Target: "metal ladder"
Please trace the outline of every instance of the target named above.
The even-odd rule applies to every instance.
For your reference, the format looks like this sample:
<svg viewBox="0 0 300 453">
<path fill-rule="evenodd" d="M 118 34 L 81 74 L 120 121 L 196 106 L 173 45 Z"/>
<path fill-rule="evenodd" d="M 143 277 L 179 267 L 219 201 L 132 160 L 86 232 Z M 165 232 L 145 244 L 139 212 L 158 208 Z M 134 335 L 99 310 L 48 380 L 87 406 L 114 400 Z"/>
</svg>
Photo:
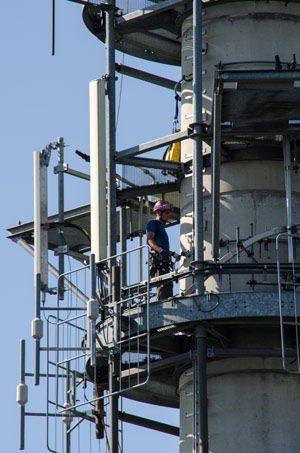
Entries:
<svg viewBox="0 0 300 453">
<path fill-rule="evenodd" d="M 291 254 L 289 258 L 290 264 L 283 272 L 283 265 L 281 264 L 279 246 L 280 239 L 286 238 L 290 248 L 294 248 L 294 244 L 296 240 L 300 240 L 300 235 L 287 232 L 277 235 L 276 240 L 277 277 L 278 281 L 279 309 L 281 341 L 282 357 L 282 362 L 283 368 L 286 372 L 294 374 L 300 374 L 300 347 L 299 343 L 300 323 L 300 297 L 297 298 L 297 288 L 300 287 L 300 282 L 297 281 L 297 270 L 295 264 L 294 253 Z M 292 336 L 292 342 L 296 347 L 296 356 L 287 345 L 288 335 L 290 341 Z M 292 354 L 293 358 L 288 361 L 288 357 Z M 285 297 L 288 293 L 291 297 Z"/>
<path fill-rule="evenodd" d="M 149 315 L 150 299 L 150 258 L 149 247 L 146 245 L 142 245 L 128 251 L 122 252 L 105 260 L 107 265 L 112 259 L 120 259 L 121 263 L 123 259 L 130 258 L 137 263 L 143 252 L 144 270 L 146 274 L 146 278 L 141 280 L 139 284 L 131 285 L 121 288 L 121 295 L 120 299 L 110 301 L 106 306 L 111 315 L 104 327 L 105 331 L 103 336 L 106 340 L 105 346 L 119 356 L 119 389 L 114 393 L 121 394 L 124 392 L 146 384 L 150 377 L 150 319 Z M 136 274 L 134 277 L 138 280 L 141 276 L 141 270 L 135 267 Z M 142 319 L 146 320 L 145 325 L 141 325 Z"/>
</svg>

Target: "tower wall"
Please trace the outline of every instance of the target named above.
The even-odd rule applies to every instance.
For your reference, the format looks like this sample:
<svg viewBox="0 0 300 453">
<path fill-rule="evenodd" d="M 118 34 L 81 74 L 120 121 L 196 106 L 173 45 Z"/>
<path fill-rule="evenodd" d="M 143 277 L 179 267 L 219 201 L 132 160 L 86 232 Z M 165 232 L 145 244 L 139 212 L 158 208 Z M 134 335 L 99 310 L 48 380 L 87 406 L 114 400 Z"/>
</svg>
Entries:
<svg viewBox="0 0 300 453">
<path fill-rule="evenodd" d="M 297 38 L 300 28 L 300 6 L 297 2 L 270 1 L 216 2 L 205 8 L 203 16 L 203 121 L 210 125 L 212 120 L 211 116 L 215 69 L 219 62 L 226 64 L 240 62 L 274 62 L 274 66 L 267 63 L 251 64 L 245 63 L 227 67 L 231 69 L 247 70 L 258 69 L 275 69 L 275 55 L 279 55 L 282 62 L 292 61 L 293 54 L 300 55 L 300 43 Z M 262 149 L 256 145 L 236 147 L 234 159 L 221 165 L 220 198 L 220 238 L 224 245 L 220 247 L 220 257 L 235 248 L 236 230 L 238 226 L 241 240 L 268 230 L 274 227 L 287 225 L 284 172 L 281 144 L 281 138 L 277 137 L 274 141 L 277 145 L 277 151 L 269 153 L 269 148 Z M 185 250 L 192 250 L 193 207 L 192 202 L 192 175 L 183 180 L 181 188 L 181 247 Z M 211 170 L 209 166 L 204 171 L 203 177 L 204 217 L 204 260 L 212 260 L 211 247 Z M 192 17 L 188 17 L 182 24 L 182 76 L 187 76 L 192 73 Z M 210 291 L 235 291 L 248 290 L 248 277 L 243 278 L 231 276 L 220 281 L 212 277 L 206 283 L 206 289 Z M 181 113 L 182 129 L 186 128 L 193 122 L 192 107 L 192 81 L 182 81 L 182 108 Z M 275 241 L 264 247 L 258 245 L 254 246 L 255 260 L 259 262 L 276 262 Z M 293 201 L 293 223 L 299 222 L 300 183 L 298 173 L 292 179 Z M 192 141 L 187 141 L 182 144 L 182 161 L 189 161 L 192 156 Z M 193 280 L 187 279 L 181 283 L 181 293 L 186 294 L 193 291 Z M 268 279 L 268 284 L 259 290 L 274 291 L 274 286 L 269 285 L 277 279 Z M 251 262 L 253 259 L 242 253 L 241 262 Z M 203 142 L 203 154 L 210 154 L 210 147 Z M 188 267 L 190 261 L 186 258 L 182 267 Z M 282 260 L 287 257 L 283 249 Z M 253 111 L 253 117 L 260 114 Z"/>
<path fill-rule="evenodd" d="M 298 416 L 300 409 L 300 400 L 299 396 L 300 384 L 298 376 L 283 374 L 281 360 L 257 358 L 243 358 L 239 359 L 227 359 L 208 364 L 208 405 L 209 427 L 209 451 L 216 453 L 226 452 L 237 453 L 255 451 L 259 453 L 276 452 L 290 452 L 299 451 L 300 433 L 298 427 Z M 193 451 L 194 435 L 190 422 L 193 417 L 193 372 L 191 368 L 182 374 L 179 385 L 180 405 L 180 453 L 189 453 Z"/>
<path fill-rule="evenodd" d="M 208 362 L 208 396 L 209 450 L 215 453 L 228 452 L 237 453 L 253 451 L 264 453 L 269 452 L 297 451 L 299 443 L 298 416 L 300 402 L 298 398 L 299 384 L 297 376 L 283 372 L 281 359 L 259 358 L 237 358 Z M 300 4 L 296 2 L 272 1 L 229 1 L 210 4 L 203 10 L 203 122 L 212 125 L 212 104 L 216 66 L 221 62 L 225 64 L 243 62 L 225 68 L 229 70 L 256 70 L 275 69 L 275 55 L 279 55 L 281 62 L 290 62 L 295 54 L 300 56 L 300 42 L 298 38 L 300 27 Z M 238 227 L 241 240 L 287 224 L 285 180 L 282 145 L 282 138 L 273 136 L 273 148 L 263 147 L 256 145 L 235 147 L 235 157 L 220 166 L 220 257 L 236 248 L 236 232 Z M 180 407 L 180 453 L 193 452 L 195 436 L 195 395 L 193 370 L 189 369 L 182 374 L 179 381 Z M 193 250 L 191 230 L 193 225 L 192 174 L 183 181 L 181 188 L 181 247 L 185 250 Z M 203 171 L 204 226 L 204 260 L 211 260 L 211 169 L 209 165 Z M 251 276 L 222 275 L 222 279 L 211 277 L 204 283 L 207 291 L 232 293 L 251 290 L 248 283 Z M 241 328 L 241 334 L 234 347 L 253 346 L 253 338 L 257 347 L 280 348 L 279 323 L 277 319 L 278 336 L 275 342 L 270 338 L 268 328 L 263 335 L 257 336 L 255 323 L 248 329 Z M 192 17 L 188 17 L 182 24 L 182 77 L 192 74 Z M 192 107 L 192 82 L 183 80 L 181 118 L 183 131 L 193 122 Z M 276 263 L 276 249 L 274 239 L 255 244 L 253 249 L 256 262 L 267 263 Z M 292 174 L 293 224 L 300 222 L 300 189 L 299 174 Z M 268 276 L 266 280 L 258 276 L 262 286 L 254 287 L 259 291 L 277 291 L 276 276 Z M 187 141 L 182 144 L 182 161 L 189 161 L 192 157 L 192 141 Z M 194 292 L 193 281 L 191 277 L 180 284 L 183 295 Z M 281 241 L 280 252 L 282 261 L 287 261 L 287 242 Z M 240 263 L 253 262 L 253 258 L 241 252 Z M 203 155 L 211 154 L 210 147 L 203 141 Z M 189 262 L 186 258 L 182 265 L 188 267 Z M 253 117 L 260 114 L 254 110 Z"/>
</svg>

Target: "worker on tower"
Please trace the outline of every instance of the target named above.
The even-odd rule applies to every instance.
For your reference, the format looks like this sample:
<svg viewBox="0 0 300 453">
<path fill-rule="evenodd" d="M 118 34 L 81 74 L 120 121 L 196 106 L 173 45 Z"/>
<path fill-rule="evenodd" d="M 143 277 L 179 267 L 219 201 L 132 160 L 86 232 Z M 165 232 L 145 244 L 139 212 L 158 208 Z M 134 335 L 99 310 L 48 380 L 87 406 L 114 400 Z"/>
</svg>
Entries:
<svg viewBox="0 0 300 453">
<path fill-rule="evenodd" d="M 179 254 L 170 251 L 168 234 L 166 232 L 165 225 L 168 221 L 173 210 L 173 205 L 165 200 L 160 200 L 154 204 L 153 211 L 156 216 L 155 220 L 151 220 L 146 224 L 147 243 L 151 248 L 151 267 L 150 276 L 155 277 L 169 273 L 171 264 L 171 255 L 177 260 L 181 259 Z M 157 293 L 157 300 L 165 299 L 173 296 L 173 283 L 170 281 L 159 286 Z"/>
</svg>

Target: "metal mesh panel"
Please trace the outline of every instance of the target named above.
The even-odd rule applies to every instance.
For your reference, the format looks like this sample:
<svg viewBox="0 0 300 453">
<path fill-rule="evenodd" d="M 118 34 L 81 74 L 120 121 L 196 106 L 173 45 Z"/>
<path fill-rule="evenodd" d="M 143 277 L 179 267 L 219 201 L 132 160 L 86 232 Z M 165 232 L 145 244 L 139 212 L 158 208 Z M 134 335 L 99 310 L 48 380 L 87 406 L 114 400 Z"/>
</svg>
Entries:
<svg viewBox="0 0 300 453">
<path fill-rule="evenodd" d="M 173 183 L 176 181 L 176 177 L 170 173 L 165 172 L 160 169 L 150 169 L 137 167 L 127 166 L 123 166 L 121 172 L 120 189 L 125 189 L 137 186 L 141 187 L 149 185 L 152 185 L 168 183 Z M 160 189 L 157 194 L 155 194 L 150 197 L 150 201 L 155 201 L 158 199 L 165 198 L 177 208 L 181 207 L 180 206 L 180 192 L 169 192 L 163 193 L 163 189 Z"/>
<path fill-rule="evenodd" d="M 166 0 L 116 0 L 116 5 L 122 12 L 124 14 L 135 11 L 136 10 L 143 9 L 147 7 L 161 2 Z M 88 2 L 89 1 L 94 4 L 99 4 L 103 3 L 103 0 L 85 0 Z"/>
<path fill-rule="evenodd" d="M 145 8 L 154 4 L 159 3 L 165 0 L 116 0 L 116 6 L 117 6 L 122 10 L 124 14 L 137 10 Z M 99 0 L 99 4 L 100 2 L 100 0 Z"/>
<path fill-rule="evenodd" d="M 159 169 L 150 169 L 137 167 L 123 166 L 121 175 L 123 179 L 121 182 L 120 188 L 122 189 L 130 187 L 147 185 L 161 183 L 174 182 L 176 181 L 176 177 Z"/>
</svg>

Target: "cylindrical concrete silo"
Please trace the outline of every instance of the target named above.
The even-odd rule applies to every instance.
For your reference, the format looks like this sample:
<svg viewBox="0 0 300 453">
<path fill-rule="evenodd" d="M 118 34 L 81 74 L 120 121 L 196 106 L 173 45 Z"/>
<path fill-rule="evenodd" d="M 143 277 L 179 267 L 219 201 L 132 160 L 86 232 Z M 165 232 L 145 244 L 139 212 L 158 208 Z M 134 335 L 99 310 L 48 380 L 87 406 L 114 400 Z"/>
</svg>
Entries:
<svg viewBox="0 0 300 453">
<path fill-rule="evenodd" d="M 257 2 L 253 1 L 208 2 L 203 15 L 203 121 L 212 125 L 212 105 L 215 75 L 215 71 L 220 62 L 232 70 L 274 69 L 276 55 L 280 56 L 280 61 L 291 62 L 293 54 L 300 55 L 300 45 L 298 37 L 300 22 L 300 10 L 298 2 L 264 1 Z M 238 226 L 241 239 L 251 236 L 251 224 L 255 235 L 286 223 L 286 200 L 284 174 L 284 168 L 282 164 L 282 137 L 272 137 L 273 147 L 258 144 L 234 146 L 231 160 L 221 166 L 220 197 L 220 215 L 221 223 L 220 238 L 224 244 L 221 248 L 221 255 L 235 247 L 236 231 Z M 181 241 L 183 248 L 189 250 L 192 246 L 190 233 L 192 226 L 192 202 L 191 177 L 185 179 L 181 187 L 182 231 Z M 211 171 L 209 166 L 203 174 L 204 222 L 205 248 L 204 259 L 212 260 L 211 249 L 211 220 L 210 215 Z M 182 23 L 182 71 L 183 77 L 192 73 L 192 15 Z M 181 112 L 182 130 L 192 122 L 192 81 L 182 81 L 182 108 Z M 218 291 L 238 291 L 246 289 L 243 279 L 231 277 L 231 283 L 225 277 L 222 282 L 211 279 L 206 286 L 207 290 Z M 293 177 L 293 210 L 294 224 L 300 221 L 299 204 L 300 181 L 296 173 Z M 267 261 L 275 261 L 275 247 L 262 252 L 261 257 L 254 251 L 256 260 Z M 182 145 L 182 161 L 191 159 L 191 144 L 185 141 Z M 183 291 L 188 290 L 191 284 L 188 280 L 181 286 Z M 210 153 L 210 147 L 204 143 L 203 148 L 204 153 Z M 253 109 L 253 117 L 260 115 L 250 104 L 249 110 Z M 280 105 L 274 105 L 274 109 L 280 110 Z"/>
<path fill-rule="evenodd" d="M 249 451 L 270 452 L 297 451 L 300 439 L 296 421 L 300 410 L 300 401 L 298 397 L 298 378 L 294 375 L 283 374 L 281 360 L 254 358 L 222 359 L 208 364 L 208 406 L 210 450 L 214 452 L 244 452 Z M 300 43 L 298 37 L 300 29 L 300 6 L 298 2 L 269 1 L 220 1 L 207 3 L 203 16 L 203 121 L 212 124 L 212 110 L 215 75 L 219 62 L 231 68 L 245 71 L 273 69 L 277 55 L 281 61 L 288 62 L 292 60 L 293 54 L 300 55 Z M 285 177 L 282 153 L 282 135 L 269 137 L 273 143 L 264 147 L 257 141 L 228 144 L 232 158 L 220 166 L 220 257 L 236 247 L 236 231 L 244 239 L 287 224 Z M 190 368 L 181 375 L 179 384 L 181 423 L 180 453 L 192 452 L 194 427 L 193 406 L 193 374 Z M 181 243 L 185 250 L 193 250 L 191 230 L 193 226 L 192 174 L 181 185 Z M 279 346 L 279 327 L 276 335 L 267 328 L 258 330 L 256 326 L 245 328 L 237 325 L 235 329 L 236 338 L 231 340 L 239 346 L 255 345 L 274 347 Z M 225 292 L 250 291 L 249 276 L 229 275 L 210 277 L 206 282 L 206 291 L 211 292 Z M 204 259 L 211 260 L 211 166 L 206 166 L 203 176 L 204 223 Z M 182 24 L 182 77 L 192 74 L 192 16 L 185 18 Z M 276 262 L 275 240 L 262 247 L 261 243 L 254 244 L 252 256 L 241 255 L 241 262 Z M 192 85 L 190 81 L 182 81 L 182 106 L 181 117 L 183 130 L 192 122 Z M 300 176 L 296 173 L 292 175 L 293 211 L 293 223 L 300 222 Z M 276 291 L 276 276 L 260 282 L 253 290 L 262 292 Z M 182 144 L 182 158 L 185 162 L 191 158 L 191 147 L 188 141 Z M 182 282 L 181 290 L 188 294 L 194 290 L 192 277 Z M 287 243 L 281 246 L 282 259 L 287 260 Z M 211 154 L 210 146 L 203 144 L 204 154 Z M 274 109 L 280 110 L 280 105 L 274 105 Z M 252 113 L 259 117 L 260 111 Z M 251 82 L 248 87 L 251 91 Z"/>
</svg>

